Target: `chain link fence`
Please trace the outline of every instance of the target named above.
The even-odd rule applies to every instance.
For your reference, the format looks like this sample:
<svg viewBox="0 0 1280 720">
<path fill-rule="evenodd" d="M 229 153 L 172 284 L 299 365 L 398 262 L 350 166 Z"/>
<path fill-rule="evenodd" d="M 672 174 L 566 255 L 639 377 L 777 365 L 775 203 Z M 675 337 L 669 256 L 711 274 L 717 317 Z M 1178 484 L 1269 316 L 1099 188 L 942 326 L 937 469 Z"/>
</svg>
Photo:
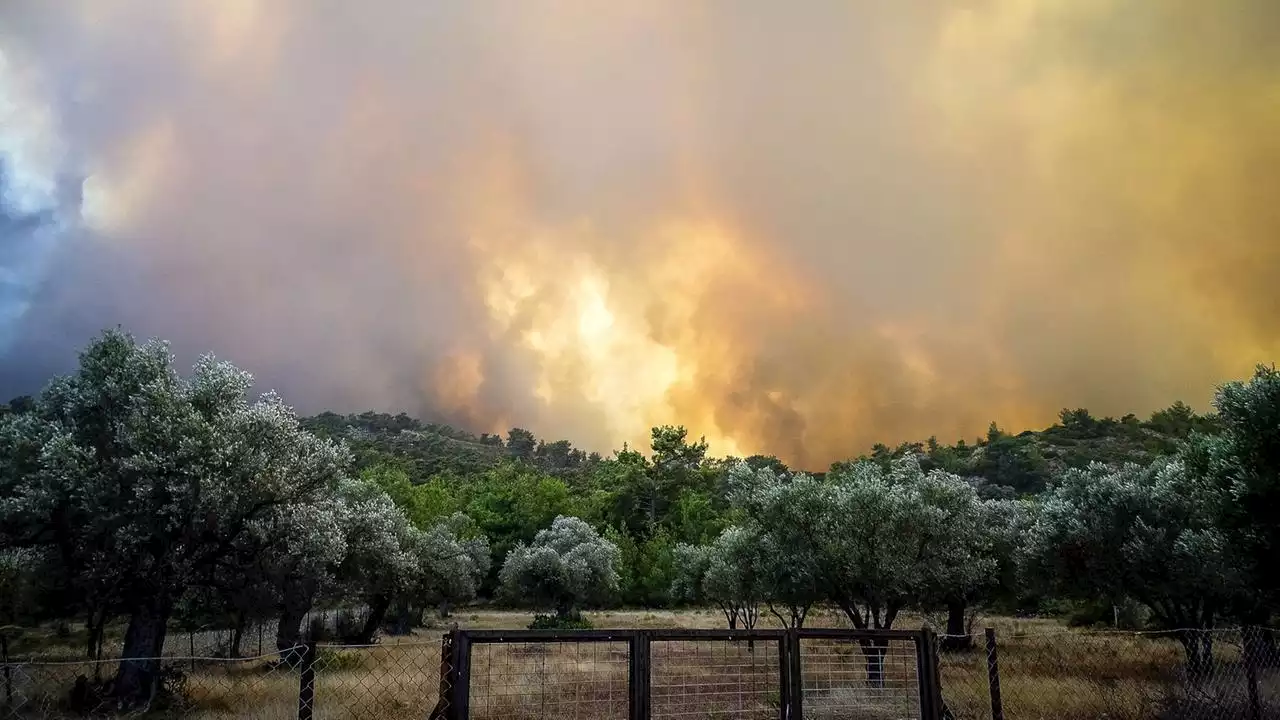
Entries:
<svg viewBox="0 0 1280 720">
<path fill-rule="evenodd" d="M 443 640 L 378 644 L 369 646 L 307 645 L 258 656 L 232 659 L 215 657 L 167 657 L 150 660 L 159 670 L 147 696 L 137 709 L 125 709 L 111 691 L 111 683 L 120 661 L 61 661 L 23 660 L 4 663 L 0 704 L 0 718 L 167 717 L 206 720 L 238 718 L 273 720 L 300 718 L 395 720 L 445 719 L 451 666 L 441 664 L 449 658 L 448 637 Z"/>
<path fill-rule="evenodd" d="M 994 631 L 972 636 L 938 636 L 938 658 L 945 717 L 958 719 L 1059 720 L 1251 720 L 1280 719 L 1280 655 L 1273 630 L 1253 629 L 1191 630 L 1145 633 L 1063 631 L 1020 634 L 1008 633 L 997 636 Z"/>
</svg>

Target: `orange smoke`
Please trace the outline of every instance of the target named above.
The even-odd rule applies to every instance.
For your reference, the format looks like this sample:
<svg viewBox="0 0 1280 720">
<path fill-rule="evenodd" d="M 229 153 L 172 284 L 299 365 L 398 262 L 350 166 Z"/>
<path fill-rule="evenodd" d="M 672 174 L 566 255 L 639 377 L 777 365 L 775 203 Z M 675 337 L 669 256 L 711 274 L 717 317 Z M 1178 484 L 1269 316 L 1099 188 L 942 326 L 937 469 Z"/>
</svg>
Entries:
<svg viewBox="0 0 1280 720">
<path fill-rule="evenodd" d="M 67 151 L 65 173 L 83 173 L 85 239 L 60 256 L 5 363 L 73 351 L 87 327 L 120 324 L 173 339 L 184 353 L 212 349 L 254 371 L 305 410 L 402 409 L 491 433 L 517 425 L 597 451 L 645 442 L 650 425 L 680 422 L 722 454 L 769 453 L 813 469 L 881 442 L 977 436 L 993 418 L 1008 429 L 1047 425 L 1065 405 L 1107 414 L 1146 413 L 1180 399 L 1203 405 L 1215 384 L 1280 355 L 1280 213 L 1280 79 L 1279 6 L 1270 0 L 1127 2 L 1098 0 L 779 4 L 773 2 L 620 4 L 551 0 L 505 5 L 388 1 L 373 9 L 319 9 L 304 1 L 82 0 L 0 10 L 0 59 L 23 69 L 22 88 L 52 88 L 18 98 Z"/>
</svg>

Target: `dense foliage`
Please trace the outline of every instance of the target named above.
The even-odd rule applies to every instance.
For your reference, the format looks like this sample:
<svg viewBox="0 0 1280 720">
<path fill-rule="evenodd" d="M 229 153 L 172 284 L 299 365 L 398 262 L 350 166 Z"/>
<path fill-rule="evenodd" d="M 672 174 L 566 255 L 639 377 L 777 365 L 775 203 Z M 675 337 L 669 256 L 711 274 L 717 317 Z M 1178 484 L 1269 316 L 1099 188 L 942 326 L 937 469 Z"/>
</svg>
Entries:
<svg viewBox="0 0 1280 720">
<path fill-rule="evenodd" d="M 581 608 L 609 603 L 658 607 L 685 603 L 719 607 L 729 627 L 752 627 L 763 615 L 800 627 L 816 604 L 832 606 L 857 628 L 891 628 L 905 610 L 941 614 L 948 635 L 964 636 L 975 608 L 1059 613 L 1116 621 L 1115 606 L 1140 605 L 1147 625 L 1175 630 L 1231 622 L 1264 624 L 1274 617 L 1280 584 L 1274 559 L 1280 538 L 1280 376 L 1272 367 L 1218 389 L 1214 415 L 1201 416 L 1179 402 L 1145 420 L 1098 418 L 1081 409 L 1065 410 L 1050 429 L 1011 435 L 992 424 L 983 437 L 947 445 L 934 440 L 884 447 L 818 472 L 797 472 L 771 456 L 716 459 L 682 427 L 654 427 L 648 451 L 627 447 L 605 458 L 515 427 L 504 436 L 473 434 L 399 414 L 322 415 L 300 419 L 274 394 L 250 400 L 250 377 L 226 363 L 204 357 L 187 377 L 177 374 L 165 345 L 109 331 L 85 350 L 77 374 L 56 380 L 37 398 L 18 398 L 0 411 L 0 585 L 5 624 L 77 617 L 89 630 L 88 654 L 99 652 L 103 627 L 119 618 L 127 622 L 125 656 L 153 656 L 170 624 L 241 626 L 272 617 L 284 655 L 302 639 L 301 619 L 319 602 L 362 608 L 346 639 L 369 643 L 379 631 L 404 632 L 424 620 L 424 611 L 479 598 L 555 611 L 546 624 L 574 623 Z M 114 691 L 128 697 L 156 670 L 148 662 L 122 662 Z M 1209 661 L 1188 634 L 1184 643 L 1193 669 Z M 867 647 L 868 673 L 878 675 L 877 647 Z"/>
</svg>

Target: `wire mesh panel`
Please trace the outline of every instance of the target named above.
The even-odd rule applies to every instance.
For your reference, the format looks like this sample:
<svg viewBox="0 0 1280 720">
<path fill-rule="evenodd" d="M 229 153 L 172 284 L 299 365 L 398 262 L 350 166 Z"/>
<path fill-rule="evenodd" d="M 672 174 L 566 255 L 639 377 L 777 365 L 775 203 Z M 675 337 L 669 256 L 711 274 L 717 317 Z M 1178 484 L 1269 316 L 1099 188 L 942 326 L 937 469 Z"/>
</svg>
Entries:
<svg viewBox="0 0 1280 720">
<path fill-rule="evenodd" d="M 314 681 L 315 685 L 314 700 L 318 715 L 328 720 L 422 720 L 436 707 L 441 669 L 441 643 L 437 640 L 396 643 L 386 643 L 370 646 L 317 646 L 315 658 Z"/>
<path fill-rule="evenodd" d="M 854 720 L 880 720 L 919 719 L 923 715 L 917 640 L 909 635 L 895 636 L 833 637 L 803 637 L 799 639 L 803 717 L 807 720 L 847 719 Z"/>
<path fill-rule="evenodd" d="M 0 718 L 65 718 L 89 716 L 129 717 L 147 713 L 186 718 L 254 718 L 269 719 L 298 717 L 299 672 L 278 662 L 279 655 L 236 659 L 171 657 L 155 661 L 161 671 L 145 706 L 122 711 L 119 701 L 112 695 L 110 681 L 118 667 L 118 661 L 50 662 L 26 662 L 6 664 L 0 683 Z"/>
<path fill-rule="evenodd" d="M 988 659 L 982 634 L 966 635 L 935 635 L 942 699 L 947 715 L 955 720 L 989 720 L 992 716 Z"/>
<path fill-rule="evenodd" d="M 649 706 L 651 718 L 733 718 L 769 720 L 779 718 L 782 700 L 781 639 L 776 637 L 754 639 L 703 638 L 693 639 L 654 639 L 650 644 Z"/>
<path fill-rule="evenodd" d="M 1104 717 L 1114 720 L 1263 720 L 1280 717 L 1280 656 L 1268 631 L 1231 629 L 1154 632 L 1090 632 L 1061 630 L 999 634 L 994 646 L 988 646 L 979 635 L 969 644 L 957 643 L 941 646 L 938 654 L 943 699 L 950 716 L 963 720 L 992 717 L 991 678 L 998 676 L 998 704 L 1004 718 L 1011 720 L 1050 718 L 1057 720 L 1083 720 Z M 991 670 L 998 654 L 997 673 Z"/>
<path fill-rule="evenodd" d="M 564 641 L 541 640 L 489 642 L 476 641 L 470 646 L 468 718 L 472 720 L 529 720 L 542 719 L 625 720 L 629 713 L 629 639 L 616 640 Z"/>
</svg>

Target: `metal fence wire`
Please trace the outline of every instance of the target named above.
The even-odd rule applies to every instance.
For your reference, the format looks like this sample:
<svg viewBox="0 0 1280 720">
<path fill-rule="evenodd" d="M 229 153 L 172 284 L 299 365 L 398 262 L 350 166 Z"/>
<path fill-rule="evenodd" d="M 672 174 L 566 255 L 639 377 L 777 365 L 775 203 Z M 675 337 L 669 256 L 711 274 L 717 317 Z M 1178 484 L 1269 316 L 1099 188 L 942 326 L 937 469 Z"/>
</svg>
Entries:
<svg viewBox="0 0 1280 720">
<path fill-rule="evenodd" d="M 1182 630 L 1155 632 L 1084 632 L 1080 631 L 987 633 L 970 636 L 937 636 L 937 654 L 945 717 L 961 720 L 1038 720 L 1045 717 L 1066 720 L 1257 720 L 1280 719 L 1280 657 L 1274 631 L 1255 628 L 1216 630 Z"/>
<path fill-rule="evenodd" d="M 546 718 L 626 720 L 629 714 L 629 687 L 630 643 L 625 639 L 595 639 L 584 642 L 562 641 L 473 641 L 470 660 L 469 718 L 476 720 L 510 720 L 528 718 Z"/>
<path fill-rule="evenodd" d="M 833 637 L 800 638 L 803 684 L 802 706 L 805 718 L 919 718 L 922 713 L 919 659 L 915 640 L 905 637 L 872 637 L 855 638 Z"/>
<path fill-rule="evenodd" d="M 1252 628 L 1131 633 L 1078 631 L 1016 632 L 1016 628 L 970 636 L 936 636 L 926 631 L 861 632 L 843 629 L 761 630 L 455 631 L 436 639 L 406 639 L 367 646 L 314 644 L 241 658 L 186 656 L 156 658 L 157 678 L 141 708 L 122 708 L 109 691 L 120 660 L 60 660 L 47 656 L 1 662 L 0 718 L 164 717 L 329 720 L 400 720 L 680 718 L 728 719 L 931 718 L 1014 720 L 1280 720 L 1280 652 L 1274 631 Z"/>
<path fill-rule="evenodd" d="M 160 670 L 144 704 L 136 708 L 123 707 L 109 692 L 109 681 L 117 671 L 118 661 L 37 661 L 9 663 L 4 666 L 0 718 L 124 717 L 141 716 L 222 718 L 245 717 L 293 717 L 297 715 L 300 681 L 298 672 L 280 661 L 279 653 L 237 659 L 190 657 L 172 657 L 152 660 Z"/>
<path fill-rule="evenodd" d="M 831 629 L 827 630 L 750 630 L 487 631 L 454 632 L 454 673 L 449 711 L 458 719 L 609 718 L 745 718 L 750 719 L 851 718 L 871 720 L 936 717 L 936 663 L 932 658 L 934 646 L 929 631 L 863 631 Z"/>
<path fill-rule="evenodd" d="M 783 702 L 786 652 L 785 636 L 779 634 L 734 636 L 728 633 L 716 636 L 707 636 L 692 632 L 658 632 L 649 635 L 648 709 L 650 718 L 733 718 L 771 720 L 780 717 Z"/>
<path fill-rule="evenodd" d="M 932 718 L 928 682 L 933 644 L 926 632 L 862 633 L 846 630 L 783 630 L 454 631 L 437 641 L 404 641 L 362 646 L 309 643 L 281 651 L 241 658 L 177 657 L 138 660 L 159 669 L 145 699 L 137 708 L 122 708 L 112 695 L 110 683 L 120 660 L 62 662 L 45 658 L 4 662 L 0 718 L 146 717 L 379 720 L 479 720 L 657 718 L 869 718 Z"/>
</svg>

